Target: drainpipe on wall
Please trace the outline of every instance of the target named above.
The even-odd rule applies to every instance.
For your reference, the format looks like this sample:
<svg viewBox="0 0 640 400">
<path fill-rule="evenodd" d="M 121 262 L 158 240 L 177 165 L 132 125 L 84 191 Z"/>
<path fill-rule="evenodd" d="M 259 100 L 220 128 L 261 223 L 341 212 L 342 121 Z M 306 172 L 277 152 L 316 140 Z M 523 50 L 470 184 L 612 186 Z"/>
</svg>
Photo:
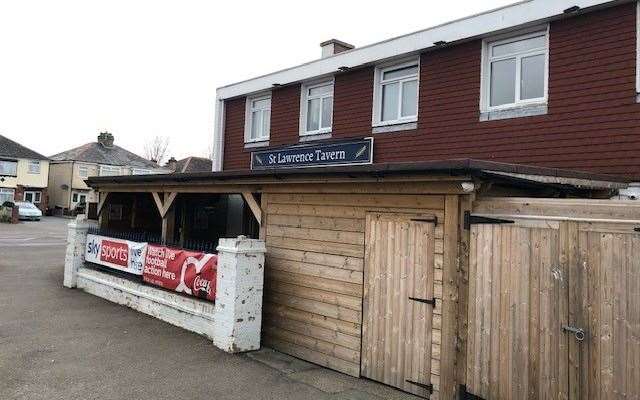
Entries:
<svg viewBox="0 0 640 400">
<path fill-rule="evenodd" d="M 67 207 L 70 212 L 71 210 L 72 197 L 73 187 L 73 179 L 74 161 L 71 161 L 70 179 L 69 186 L 68 205 Z"/>
<path fill-rule="evenodd" d="M 212 167 L 213 171 L 222 171 L 223 167 L 224 149 L 224 111 L 224 100 L 216 95 L 215 114 L 214 134 L 213 141 L 213 154 Z"/>
</svg>

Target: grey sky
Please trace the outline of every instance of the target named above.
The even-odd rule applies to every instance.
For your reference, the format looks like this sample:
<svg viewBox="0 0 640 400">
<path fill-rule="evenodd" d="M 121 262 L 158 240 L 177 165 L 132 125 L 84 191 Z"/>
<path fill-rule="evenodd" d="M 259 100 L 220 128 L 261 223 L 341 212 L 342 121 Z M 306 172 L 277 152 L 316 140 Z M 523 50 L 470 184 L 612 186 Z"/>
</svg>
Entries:
<svg viewBox="0 0 640 400">
<path fill-rule="evenodd" d="M 135 0 L 85 1 L 49 0 L 19 1 L 0 0 L 0 133 L 46 155 L 50 155 L 94 140 L 100 130 L 110 130 L 116 137 L 116 143 L 142 155 L 145 141 L 156 135 L 169 136 L 171 143 L 170 155 L 180 158 L 190 155 L 205 155 L 213 134 L 213 103 L 216 87 L 318 58 L 320 54 L 319 42 L 332 37 L 360 46 L 390 38 L 510 3 L 514 0 L 420 1 L 352 1 L 322 0 L 322 8 L 306 1 L 167 1 Z"/>
</svg>

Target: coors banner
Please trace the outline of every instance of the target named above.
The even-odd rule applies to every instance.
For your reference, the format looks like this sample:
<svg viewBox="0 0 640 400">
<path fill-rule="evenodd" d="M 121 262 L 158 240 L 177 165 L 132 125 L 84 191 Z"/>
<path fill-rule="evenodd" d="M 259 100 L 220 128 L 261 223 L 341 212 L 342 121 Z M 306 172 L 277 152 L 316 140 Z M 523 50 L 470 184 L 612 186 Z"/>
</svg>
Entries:
<svg viewBox="0 0 640 400">
<path fill-rule="evenodd" d="M 137 275 L 142 275 L 143 268 L 147 244 L 89 234 L 88 233 L 85 251 L 85 260 L 89 262 L 106 266 L 115 269 Z"/>
<path fill-rule="evenodd" d="M 170 248 L 170 247 L 148 244 L 144 265 L 143 280 L 148 283 L 168 289 L 215 301 L 217 258 L 216 255 Z"/>
</svg>

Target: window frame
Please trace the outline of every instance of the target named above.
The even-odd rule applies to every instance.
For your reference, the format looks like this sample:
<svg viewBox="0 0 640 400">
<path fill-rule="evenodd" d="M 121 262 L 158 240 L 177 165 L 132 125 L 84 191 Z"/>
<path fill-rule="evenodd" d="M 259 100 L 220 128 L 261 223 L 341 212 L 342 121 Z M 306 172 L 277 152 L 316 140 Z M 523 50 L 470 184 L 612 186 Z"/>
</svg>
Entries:
<svg viewBox="0 0 640 400">
<path fill-rule="evenodd" d="M 72 194 L 72 201 L 70 202 L 80 204 L 81 202 L 81 197 L 85 197 L 84 198 L 85 205 L 87 202 L 87 193 L 77 192 L 79 191 L 74 191 Z M 74 199 L 75 197 L 75 201 Z"/>
<path fill-rule="evenodd" d="M 272 105 L 272 92 L 264 92 L 250 96 L 247 95 L 245 109 L 245 123 L 244 142 L 245 144 L 252 143 L 268 142 L 270 139 L 271 113 Z M 262 136 L 257 138 L 251 138 L 251 132 L 253 123 L 252 116 L 253 111 L 258 110 L 253 108 L 252 103 L 259 100 L 268 100 L 269 102 L 268 108 L 260 109 L 263 112 L 268 110 L 269 116 L 269 124 L 266 136 Z"/>
<path fill-rule="evenodd" d="M 419 111 L 420 85 L 420 77 L 421 69 L 420 56 L 386 63 L 376 66 L 374 76 L 374 86 L 373 107 L 372 126 L 376 127 L 394 125 L 417 122 Z M 402 103 L 402 84 L 400 84 L 398 108 L 398 118 L 394 120 L 382 121 L 382 99 L 382 85 L 394 82 L 403 82 L 415 80 L 417 85 L 416 102 L 416 115 L 408 117 L 401 117 Z M 397 79 L 383 80 L 384 73 L 398 69 L 406 68 L 412 66 L 416 66 L 418 70 L 414 77 L 410 76 Z"/>
<path fill-rule="evenodd" d="M 38 160 L 28 160 L 27 163 L 27 170 L 28 174 L 38 175 L 41 174 L 41 162 Z M 37 165 L 37 171 L 32 171 L 32 167 L 33 165 Z"/>
<path fill-rule="evenodd" d="M 12 174 L 8 173 L 4 173 L 0 172 L 0 176 L 17 177 L 18 171 L 18 161 L 14 160 L 0 159 L 0 163 L 5 163 L 13 165 L 13 172 Z"/>
<path fill-rule="evenodd" d="M 100 165 L 99 172 L 99 176 L 118 176 L 122 175 L 122 169 L 120 166 Z M 107 175 L 103 174 L 103 170 L 109 170 L 113 171 L 116 170 L 117 168 L 118 173 L 116 174 L 111 174 Z"/>
<path fill-rule="evenodd" d="M 42 192 L 40 191 L 36 191 L 28 190 L 30 191 L 25 191 L 23 195 L 23 201 L 28 201 L 27 199 L 27 195 L 30 194 L 33 198 L 35 200 L 30 202 L 33 204 L 40 204 L 42 199 Z"/>
<path fill-rule="evenodd" d="M 88 178 L 89 176 L 89 165 L 79 164 L 78 167 L 78 176 L 81 178 Z M 86 171 L 86 174 L 83 174 L 82 172 L 83 170 Z"/>
<path fill-rule="evenodd" d="M 522 108 L 532 106 L 536 106 L 547 105 L 548 101 L 549 69 L 549 24 L 533 27 L 526 30 L 521 30 L 500 35 L 486 38 L 482 41 L 481 85 L 480 108 L 481 112 L 488 112 Z M 491 93 L 491 62 L 511 59 L 516 58 L 516 65 L 514 102 L 491 107 L 490 99 Z M 545 58 L 543 97 L 523 100 L 519 99 L 521 88 L 521 62 L 522 58 L 538 55 L 544 54 Z M 512 53 L 508 55 L 492 57 L 491 54 L 493 47 L 522 40 L 533 38 L 539 36 L 544 36 L 545 40 L 545 48 L 530 50 L 523 52 Z"/>
<path fill-rule="evenodd" d="M 640 2 L 636 2 L 636 94 L 640 94 Z M 636 101 L 640 101 L 640 97 L 637 97 Z"/>
<path fill-rule="evenodd" d="M 300 124 L 299 135 L 302 137 L 327 134 L 332 132 L 335 100 L 335 80 L 332 76 L 330 79 L 325 79 L 312 81 L 301 84 L 300 111 Z M 325 99 L 330 97 L 332 98 L 331 117 L 330 126 L 325 128 L 319 127 L 319 129 L 311 131 L 307 131 L 308 113 L 309 113 L 308 104 L 309 100 L 314 99 L 320 99 L 321 104 L 319 109 L 320 117 L 320 122 L 322 115 L 322 105 Z M 312 89 L 331 85 L 331 90 L 330 94 L 326 94 L 313 96 L 309 96 L 309 91 Z"/>
<path fill-rule="evenodd" d="M 152 170 L 148 169 L 140 168 L 132 168 L 131 171 L 131 175 L 147 175 L 152 174 Z"/>
<path fill-rule="evenodd" d="M 6 201 L 15 202 L 15 189 L 13 188 L 0 188 L 0 197 L 5 197 L 5 195 L 10 194 L 10 200 L 3 200 L 5 201 L 0 200 L 0 206 Z"/>
</svg>

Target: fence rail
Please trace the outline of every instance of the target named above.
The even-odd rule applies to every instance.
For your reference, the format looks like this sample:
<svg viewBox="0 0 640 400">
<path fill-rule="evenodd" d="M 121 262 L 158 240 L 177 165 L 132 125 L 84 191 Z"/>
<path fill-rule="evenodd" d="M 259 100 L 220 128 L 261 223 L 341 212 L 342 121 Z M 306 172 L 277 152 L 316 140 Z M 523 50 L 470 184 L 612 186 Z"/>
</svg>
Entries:
<svg viewBox="0 0 640 400">
<path fill-rule="evenodd" d="M 206 253 L 212 253 L 216 252 L 217 243 L 212 241 L 197 240 L 191 239 L 180 241 L 168 242 L 170 241 L 163 241 L 160 235 L 144 231 L 121 231 L 110 229 L 105 229 L 97 227 L 93 227 L 88 230 L 89 234 L 104 236 L 114 238 L 136 242 L 144 242 L 154 244 L 164 245 L 169 247 L 187 250 L 198 251 Z"/>
</svg>

